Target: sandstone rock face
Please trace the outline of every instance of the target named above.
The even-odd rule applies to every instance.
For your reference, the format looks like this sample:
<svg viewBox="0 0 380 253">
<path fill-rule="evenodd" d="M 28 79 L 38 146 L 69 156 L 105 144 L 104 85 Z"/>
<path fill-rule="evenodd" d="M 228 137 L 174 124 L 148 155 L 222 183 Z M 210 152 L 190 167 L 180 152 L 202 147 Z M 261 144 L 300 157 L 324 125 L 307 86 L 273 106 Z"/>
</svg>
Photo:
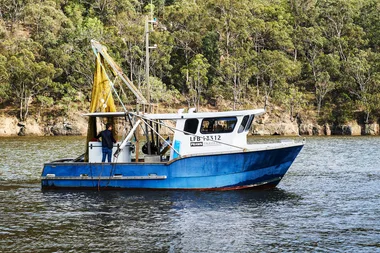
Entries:
<svg viewBox="0 0 380 253">
<path fill-rule="evenodd" d="M 302 135 L 310 135 L 310 136 L 314 134 L 315 133 L 315 129 L 313 125 L 314 124 L 308 123 L 301 123 L 299 126 L 299 134 Z"/>
<path fill-rule="evenodd" d="M 285 135 L 294 136 L 299 135 L 299 132 L 297 122 L 293 122 L 289 120 L 273 121 L 268 122 L 268 118 L 266 121 L 264 117 L 264 119 L 259 119 L 254 121 L 252 127 L 252 133 L 255 135 Z"/>
<path fill-rule="evenodd" d="M 264 116 L 264 115 L 255 120 L 252 129 L 252 133 L 255 135 L 307 135 L 311 136 L 328 135 L 345 135 L 356 136 L 364 134 L 371 135 L 376 135 L 380 134 L 380 128 L 378 124 L 368 124 L 364 126 L 359 125 L 356 121 L 350 122 L 344 125 L 332 125 L 326 124 L 322 126 L 311 120 L 302 120 L 298 117 L 297 123 L 288 119 L 284 118 L 277 118 L 273 119 L 268 116 Z"/>
<path fill-rule="evenodd" d="M 299 125 L 299 131 L 300 135 L 320 135 L 325 135 L 325 131 L 324 127 L 322 127 L 316 124 L 310 123 L 303 123 Z"/>
<path fill-rule="evenodd" d="M 257 124 L 259 125 L 254 125 L 252 129 L 252 133 L 255 135 L 265 136 L 266 135 L 272 135 L 271 129 L 270 129 L 263 124 Z"/>
<path fill-rule="evenodd" d="M 87 130 L 88 118 L 78 114 L 74 115 L 69 118 L 65 118 L 63 117 L 57 118 L 53 121 L 49 121 L 46 127 L 45 128 L 45 135 L 56 135 L 54 136 L 61 135 L 85 135 L 87 134 Z"/>
<path fill-rule="evenodd" d="M 362 131 L 362 127 L 355 122 L 353 122 L 346 125 L 340 125 L 333 127 L 332 134 L 335 135 L 347 135 L 356 136 L 361 135 Z"/>
<path fill-rule="evenodd" d="M 12 136 L 17 135 L 21 127 L 17 126 L 18 121 L 16 117 L 10 117 L 0 116 L 0 136 Z"/>
<path fill-rule="evenodd" d="M 367 135 L 378 135 L 379 133 L 379 124 L 375 123 L 371 124 L 365 124 L 364 129 L 364 134 Z"/>
<path fill-rule="evenodd" d="M 77 117 L 73 117 L 69 119 L 59 118 L 52 120 L 47 120 L 32 118 L 27 119 L 25 122 L 20 122 L 16 117 L 8 116 L 0 116 L 0 136 L 17 136 L 15 135 L 24 136 L 65 135 L 85 135 L 87 132 L 87 118 L 78 115 Z"/>
<path fill-rule="evenodd" d="M 50 135 L 82 135 L 82 134 L 79 129 L 75 126 L 74 126 L 69 123 L 60 123 L 62 124 L 57 124 L 51 127 L 50 130 L 51 133 L 47 133 Z"/>
<path fill-rule="evenodd" d="M 29 136 L 33 135 L 34 136 L 40 136 L 44 135 L 43 128 L 37 121 L 36 119 L 30 118 L 25 122 L 25 135 Z"/>
<path fill-rule="evenodd" d="M 22 122 L 21 122 L 15 117 L 9 116 L 7 117 L 4 116 L 0 117 L 0 136 L 13 136 L 17 135 L 21 136 L 30 135 L 40 136 L 43 135 L 43 130 L 42 128 L 39 124 L 36 119 L 31 118 L 26 121 Z"/>
<path fill-rule="evenodd" d="M 277 112 L 267 113 L 255 118 L 251 128 L 251 133 L 255 135 L 286 135 L 290 136 L 305 135 L 380 135 L 380 127 L 378 123 L 360 125 L 356 122 L 351 122 L 345 125 L 332 125 L 326 124 L 322 126 L 310 119 L 303 119 L 299 118 L 291 120 L 286 113 Z M 30 117 L 26 122 L 21 122 L 14 116 L 10 116 L 0 115 L 0 136 L 9 136 L 24 135 L 28 136 L 33 135 L 39 136 L 58 135 L 86 135 L 88 118 L 82 116 L 80 112 L 75 112 L 70 115 L 72 116 L 55 118 L 48 115 L 38 118 Z M 166 128 L 160 128 L 160 135 L 169 136 L 173 132 Z M 117 131 L 123 131 L 126 126 L 122 126 Z M 175 125 L 169 123 L 170 126 L 175 127 Z M 139 129 L 141 135 L 141 129 Z"/>
<path fill-rule="evenodd" d="M 312 124 L 305 124 L 303 123 L 299 125 L 299 134 L 302 135 L 313 135 L 312 128 Z"/>
<path fill-rule="evenodd" d="M 360 136 L 362 132 L 362 127 L 355 122 L 351 124 L 351 130 L 352 128 L 351 135 L 357 136 Z"/>
<path fill-rule="evenodd" d="M 330 136 L 331 134 L 331 129 L 329 125 L 330 124 L 325 124 L 324 127 L 323 131 L 324 129 L 324 135 Z"/>
</svg>

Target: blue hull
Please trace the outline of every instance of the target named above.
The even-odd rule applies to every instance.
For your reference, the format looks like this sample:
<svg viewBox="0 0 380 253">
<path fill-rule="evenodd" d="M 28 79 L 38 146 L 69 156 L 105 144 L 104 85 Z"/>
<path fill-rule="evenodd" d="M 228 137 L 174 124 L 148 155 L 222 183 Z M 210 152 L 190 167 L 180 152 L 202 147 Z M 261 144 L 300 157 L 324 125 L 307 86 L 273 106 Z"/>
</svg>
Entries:
<svg viewBox="0 0 380 253">
<path fill-rule="evenodd" d="M 67 163 L 45 163 L 42 174 L 42 189 L 48 189 L 54 188 L 85 189 L 179 189 L 218 190 L 231 190 L 255 187 L 273 187 L 277 185 L 285 174 L 302 148 L 301 144 L 297 146 L 269 150 L 198 156 L 185 157 L 165 163 L 78 163 L 71 162 Z"/>
</svg>

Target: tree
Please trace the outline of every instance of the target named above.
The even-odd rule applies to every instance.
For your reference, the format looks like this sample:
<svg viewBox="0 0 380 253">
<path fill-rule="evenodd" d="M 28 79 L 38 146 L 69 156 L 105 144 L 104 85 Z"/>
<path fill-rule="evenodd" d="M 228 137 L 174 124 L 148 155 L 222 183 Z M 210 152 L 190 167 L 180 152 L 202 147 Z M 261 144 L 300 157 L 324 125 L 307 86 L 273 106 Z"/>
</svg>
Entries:
<svg viewBox="0 0 380 253">
<path fill-rule="evenodd" d="M 345 70 L 347 74 L 347 81 L 352 93 L 358 98 L 359 104 L 363 109 L 366 115 L 365 119 L 365 123 L 369 123 L 370 113 L 375 109 L 379 108 L 378 99 L 378 94 L 380 91 L 380 66 L 379 62 L 380 58 L 380 55 L 369 51 L 364 51 L 360 50 L 356 55 L 348 57 L 345 67 Z"/>
<path fill-rule="evenodd" d="M 22 17 L 23 10 L 25 6 L 26 2 L 25 0 L 3 0 L 1 1 L 0 2 L 0 20 L 4 19 L 7 24 L 9 24 L 11 34 L 12 33 L 14 32 L 14 28 L 18 23 Z"/>
<path fill-rule="evenodd" d="M 197 111 L 199 110 L 200 100 L 208 81 L 207 77 L 207 73 L 210 66 L 208 63 L 206 58 L 202 54 L 197 54 L 191 61 L 188 67 L 184 67 L 182 70 L 183 75 L 188 76 L 187 86 L 189 90 L 189 98 L 188 102 L 193 104 Z"/>
<path fill-rule="evenodd" d="M 380 46 L 380 36 L 379 32 L 380 28 L 380 15 L 379 17 L 380 2 L 377 0 L 368 0 L 362 5 L 358 19 L 358 23 L 365 33 L 364 37 L 368 40 L 368 46 L 373 49 L 374 52 L 379 52 Z"/>
<path fill-rule="evenodd" d="M 9 96 L 9 74 L 6 67 L 7 61 L 6 57 L 0 54 L 0 104 L 6 100 Z"/>
<path fill-rule="evenodd" d="M 317 104 L 317 115 L 319 116 L 323 101 L 325 97 L 328 93 L 334 89 L 335 84 L 331 77 L 337 77 L 339 72 L 340 63 L 338 55 L 331 54 L 325 55 L 321 52 L 318 56 L 317 54 L 314 59 L 309 61 L 312 68 L 313 77 L 314 81 L 315 89 L 315 93 Z"/>
<path fill-rule="evenodd" d="M 224 92 L 224 96 L 233 101 L 233 109 L 235 110 L 237 106 L 241 101 L 243 96 L 248 97 L 247 92 L 243 94 L 243 90 L 248 91 L 249 83 L 252 77 L 257 71 L 255 64 L 255 59 L 257 52 L 255 51 L 256 41 L 253 37 L 255 36 L 256 23 L 251 11 L 252 5 L 249 1 L 217 1 L 211 0 L 208 4 L 209 12 L 212 17 L 209 26 L 215 28 L 215 33 L 219 36 L 213 36 L 219 40 L 215 44 L 217 48 L 208 48 L 213 50 L 219 58 L 218 62 L 214 60 L 211 69 L 215 74 L 215 82 L 221 87 L 218 92 Z M 208 32 L 208 39 L 212 33 Z M 213 59 L 209 54 L 208 58 Z"/>
<path fill-rule="evenodd" d="M 38 62 L 32 52 L 27 49 L 22 49 L 15 55 L 11 56 L 6 65 L 9 72 L 9 81 L 14 98 L 19 107 L 19 117 L 23 122 L 28 116 L 30 103 L 34 97 L 51 88 L 56 88 L 57 84 L 52 81 L 57 72 L 53 65 L 45 62 Z"/>
<path fill-rule="evenodd" d="M 202 39 L 202 53 L 210 64 L 210 68 L 208 74 L 208 84 L 207 88 L 210 88 L 214 81 L 215 80 L 216 81 L 218 74 L 218 70 L 220 66 L 220 60 L 219 62 L 220 56 L 220 51 L 218 46 L 219 36 L 215 31 L 210 31 L 206 33 L 206 34 Z"/>
<path fill-rule="evenodd" d="M 158 78 L 154 77 L 150 77 L 151 96 L 151 100 L 156 103 L 162 102 L 170 105 L 176 103 L 178 100 L 179 102 L 180 94 L 177 90 L 173 89 L 173 90 L 167 88 L 165 84 Z"/>
<path fill-rule="evenodd" d="M 299 89 L 299 88 L 293 85 L 287 85 L 279 92 L 278 93 L 277 97 L 282 101 L 283 105 L 285 105 L 287 110 L 288 110 L 291 122 L 292 121 L 293 121 L 295 117 L 299 114 L 301 109 L 302 109 L 306 102 L 306 100 L 304 94 Z"/>
<path fill-rule="evenodd" d="M 130 10 L 122 12 L 117 15 L 116 24 L 117 34 L 123 34 L 119 47 L 121 54 L 121 58 L 124 66 L 129 74 L 130 80 L 135 83 L 138 88 L 142 86 L 145 75 L 144 69 L 145 65 L 144 54 L 145 56 L 144 31 L 144 24 L 145 18 L 134 10 L 130 8 Z"/>
<path fill-rule="evenodd" d="M 330 42 L 329 46 L 332 51 L 337 51 L 342 61 L 347 61 L 347 56 L 351 50 L 362 46 L 364 42 L 362 38 L 364 34 L 361 28 L 355 24 L 354 19 L 356 19 L 360 12 L 360 8 L 361 0 L 324 0 L 316 2 L 320 13 L 318 21 L 323 30 L 324 35 Z"/>
<path fill-rule="evenodd" d="M 316 78 L 315 88 L 315 92 L 317 103 L 317 115 L 319 116 L 323 100 L 329 91 L 330 92 L 334 87 L 334 83 L 330 80 L 330 76 L 328 72 L 325 71 L 318 74 L 318 75 Z"/>
<path fill-rule="evenodd" d="M 173 48 L 171 58 L 172 73 L 171 76 L 171 83 L 184 94 L 186 91 L 189 80 L 189 73 L 183 76 L 182 69 L 189 69 L 188 65 L 189 65 L 192 58 L 197 54 L 201 53 L 200 51 L 202 43 L 202 34 L 206 32 L 207 16 L 205 12 L 205 8 L 195 1 L 189 1 L 184 0 L 173 3 L 175 4 L 167 7 L 166 13 L 167 17 L 163 22 L 171 34 Z"/>
<path fill-rule="evenodd" d="M 259 72 L 258 74 L 261 80 L 265 95 L 264 108 L 268 105 L 269 99 L 271 95 L 276 88 L 279 89 L 286 84 L 289 79 L 296 77 L 300 74 L 300 64 L 289 59 L 285 56 L 282 52 L 276 51 L 263 50 L 260 55 L 259 60 L 258 68 Z"/>
<path fill-rule="evenodd" d="M 50 47 L 58 43 L 59 35 L 63 28 L 71 25 L 68 18 L 64 14 L 61 10 L 57 8 L 55 1 L 44 1 L 42 2 L 32 2 L 26 5 L 24 11 L 24 18 L 25 24 L 29 29 L 31 33 L 31 37 L 45 47 L 49 46 Z"/>
<path fill-rule="evenodd" d="M 241 100 L 241 96 L 245 87 L 246 91 L 252 75 L 257 73 L 257 69 L 254 65 L 253 58 L 255 55 L 254 51 L 250 53 L 245 51 L 245 49 L 241 48 L 241 52 L 237 53 L 236 52 L 236 56 L 231 56 L 221 61 L 220 65 L 220 69 L 223 74 L 221 76 L 223 81 L 226 85 L 225 89 L 229 93 L 233 95 L 232 99 L 233 103 L 233 110 L 236 110 L 237 105 Z"/>
</svg>

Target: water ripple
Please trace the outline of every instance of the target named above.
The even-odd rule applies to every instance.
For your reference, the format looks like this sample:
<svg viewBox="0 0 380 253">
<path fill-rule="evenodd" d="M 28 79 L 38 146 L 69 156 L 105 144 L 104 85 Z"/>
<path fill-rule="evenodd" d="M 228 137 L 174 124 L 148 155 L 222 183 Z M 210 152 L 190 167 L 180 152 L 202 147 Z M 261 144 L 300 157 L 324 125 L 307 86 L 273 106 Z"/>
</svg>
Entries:
<svg viewBox="0 0 380 253">
<path fill-rule="evenodd" d="M 83 137 L 45 138 L 0 138 L 0 145 L 3 155 L 0 165 L 0 252 L 380 252 L 380 190 L 380 152 L 378 148 L 380 139 L 375 137 L 309 138 L 303 150 L 277 189 L 262 191 L 206 192 L 180 191 L 138 191 L 110 192 L 80 191 L 40 191 L 39 179 L 43 162 L 68 157 L 74 157 L 82 153 Z M 249 140 L 255 142 L 269 140 L 264 138 Z M 273 142 L 279 139 L 269 138 Z"/>
</svg>

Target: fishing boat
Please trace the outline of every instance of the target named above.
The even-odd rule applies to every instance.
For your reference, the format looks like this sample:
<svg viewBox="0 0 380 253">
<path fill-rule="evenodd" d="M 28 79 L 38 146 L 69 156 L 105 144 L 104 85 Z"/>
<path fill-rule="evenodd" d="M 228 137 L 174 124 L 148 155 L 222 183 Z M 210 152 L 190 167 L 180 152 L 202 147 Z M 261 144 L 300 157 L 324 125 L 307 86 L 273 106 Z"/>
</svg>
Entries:
<svg viewBox="0 0 380 253">
<path fill-rule="evenodd" d="M 304 145 L 304 141 L 281 141 L 277 143 L 267 143 L 247 144 L 247 136 L 255 117 L 265 113 L 264 109 L 217 112 L 196 112 L 194 107 L 186 111 L 181 109 L 174 113 L 153 113 L 147 100 L 122 71 L 108 54 L 106 48 L 98 42 L 92 40 L 92 47 L 96 56 L 96 68 L 90 110 L 84 117 L 88 117 L 89 123 L 85 153 L 74 159 L 63 159 L 45 163 L 43 169 L 41 179 L 42 189 L 86 189 L 109 190 L 123 189 L 204 190 L 234 190 L 258 187 L 275 187 L 284 176 Z M 96 139 L 99 127 L 103 126 L 105 122 L 117 122 L 123 126 L 124 132 L 120 142 L 114 143 L 112 162 L 101 162 L 102 154 L 101 142 Z M 136 110 L 127 109 L 123 88 L 127 87 L 135 96 L 137 103 Z M 117 110 L 113 96 L 116 97 L 122 110 Z M 167 129 L 172 133 L 164 136 L 163 129 Z M 142 141 L 139 132 L 145 137 Z M 111 71 L 105 69 L 110 67 Z"/>
</svg>

